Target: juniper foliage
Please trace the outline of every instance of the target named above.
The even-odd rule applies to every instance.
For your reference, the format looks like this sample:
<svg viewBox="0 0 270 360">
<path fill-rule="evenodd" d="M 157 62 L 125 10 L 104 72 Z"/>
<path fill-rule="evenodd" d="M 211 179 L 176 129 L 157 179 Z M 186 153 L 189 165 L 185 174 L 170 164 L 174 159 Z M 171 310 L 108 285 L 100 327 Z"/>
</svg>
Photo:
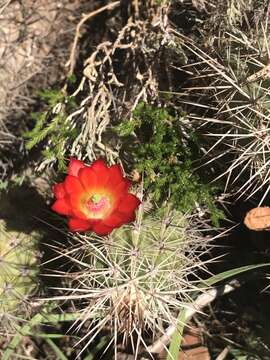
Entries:
<svg viewBox="0 0 270 360">
<path fill-rule="evenodd" d="M 34 122 L 34 126 L 32 130 L 28 131 L 24 135 L 27 141 L 26 144 L 26 148 L 30 150 L 39 145 L 42 145 L 42 154 L 46 160 L 51 161 L 52 159 L 56 159 L 60 170 L 65 170 L 65 156 L 67 145 L 75 139 L 77 135 L 77 131 L 68 120 L 68 115 L 70 112 L 76 105 L 74 97 L 68 97 L 63 90 L 46 89 L 38 93 L 40 99 L 44 104 L 44 111 L 32 113 L 31 116 Z"/>
<path fill-rule="evenodd" d="M 194 161 L 198 160 L 200 156 L 199 145 L 200 140 L 193 130 L 187 126 L 186 114 L 183 112 L 178 113 L 170 109 L 160 108 L 146 104 L 141 102 L 134 111 L 132 119 L 123 122 L 115 128 L 117 133 L 122 139 L 124 145 L 128 146 L 128 151 L 134 163 L 133 165 L 139 173 L 144 174 L 144 186 L 147 191 L 151 193 L 155 202 L 161 203 L 169 198 L 176 209 L 186 212 L 190 212 L 195 209 L 198 204 L 206 206 L 210 210 L 212 221 L 216 226 L 224 214 L 215 207 L 213 195 L 218 188 L 209 185 L 209 176 L 203 176 L 194 170 Z"/>
</svg>

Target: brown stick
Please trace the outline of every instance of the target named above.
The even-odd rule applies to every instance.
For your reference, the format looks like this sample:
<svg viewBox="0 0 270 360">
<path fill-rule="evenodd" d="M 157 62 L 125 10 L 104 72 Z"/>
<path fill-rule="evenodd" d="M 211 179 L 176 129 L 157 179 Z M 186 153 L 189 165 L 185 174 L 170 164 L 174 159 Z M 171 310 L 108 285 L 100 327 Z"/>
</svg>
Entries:
<svg viewBox="0 0 270 360">
<path fill-rule="evenodd" d="M 216 287 L 209 290 L 200 295 L 190 306 L 186 311 L 186 318 L 185 322 L 188 322 L 195 314 L 203 309 L 207 305 L 214 301 L 218 296 L 226 294 L 234 290 L 239 287 L 239 283 L 235 281 L 230 282 L 232 283 L 226 285 L 222 287 Z M 176 330 L 176 325 L 170 325 L 166 330 L 163 336 L 162 336 L 155 342 L 151 345 L 147 347 L 147 352 L 152 353 L 160 353 L 170 341 L 172 336 Z M 219 290 L 222 288 L 222 291 Z"/>
<path fill-rule="evenodd" d="M 77 45 L 79 40 L 81 28 L 86 21 L 102 12 L 107 10 L 111 10 L 116 7 L 120 5 L 120 1 L 115 1 L 104 6 L 83 16 L 76 28 L 76 31 L 74 39 L 71 50 L 70 56 L 68 62 L 66 63 L 66 67 L 70 67 L 68 74 L 68 75 L 72 75 L 75 66 L 76 60 L 76 53 L 75 55 Z"/>
</svg>

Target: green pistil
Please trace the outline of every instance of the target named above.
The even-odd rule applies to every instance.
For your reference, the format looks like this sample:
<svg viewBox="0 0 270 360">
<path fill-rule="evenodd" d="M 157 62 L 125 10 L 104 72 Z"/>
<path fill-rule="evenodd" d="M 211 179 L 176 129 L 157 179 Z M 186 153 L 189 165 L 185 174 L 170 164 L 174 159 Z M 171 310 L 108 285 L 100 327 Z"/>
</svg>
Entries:
<svg viewBox="0 0 270 360">
<path fill-rule="evenodd" d="M 91 197 L 91 201 L 95 204 L 99 203 L 100 199 L 101 201 L 101 196 L 98 194 L 96 194 Z"/>
</svg>

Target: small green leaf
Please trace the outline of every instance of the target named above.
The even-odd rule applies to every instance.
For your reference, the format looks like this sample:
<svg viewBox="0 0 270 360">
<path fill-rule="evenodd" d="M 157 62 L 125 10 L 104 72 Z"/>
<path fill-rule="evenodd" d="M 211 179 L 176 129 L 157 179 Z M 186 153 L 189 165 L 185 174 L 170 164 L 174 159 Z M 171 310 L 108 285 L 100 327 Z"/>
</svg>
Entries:
<svg viewBox="0 0 270 360">
<path fill-rule="evenodd" d="M 5 350 L 3 356 L 1 360 L 6 360 L 11 359 L 11 356 L 15 353 L 16 349 L 23 337 L 28 335 L 31 333 L 31 329 L 35 326 L 39 324 L 50 323 L 56 323 L 66 321 L 73 321 L 79 318 L 80 315 L 78 313 L 62 314 L 51 314 L 47 312 L 54 310 L 50 307 L 46 307 L 48 308 L 43 311 L 45 312 L 36 314 L 31 320 L 21 327 L 17 329 L 17 333 L 12 339 Z"/>
<path fill-rule="evenodd" d="M 54 351 L 56 356 L 57 356 L 57 359 L 62 360 L 68 360 L 68 359 L 61 350 L 50 338 L 46 338 L 45 340 L 48 344 L 53 350 Z"/>
</svg>

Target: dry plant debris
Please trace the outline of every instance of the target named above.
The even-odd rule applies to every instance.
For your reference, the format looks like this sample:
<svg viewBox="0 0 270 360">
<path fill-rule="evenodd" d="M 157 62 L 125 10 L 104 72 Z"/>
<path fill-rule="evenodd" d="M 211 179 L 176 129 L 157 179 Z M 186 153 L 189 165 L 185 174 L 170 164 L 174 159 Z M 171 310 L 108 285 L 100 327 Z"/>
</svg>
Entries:
<svg viewBox="0 0 270 360">
<path fill-rule="evenodd" d="M 2 122 L 5 117 L 6 113 L 14 104 L 16 96 L 23 95 L 22 89 L 26 87 L 28 81 L 32 79 L 35 75 L 43 72 L 45 74 L 47 70 L 44 60 L 48 57 L 53 47 L 63 32 L 63 17 L 67 17 L 65 12 L 70 12 L 78 6 L 76 2 L 49 0 L 28 0 L 26 1 L 13 1 L 7 6 L 0 8 L 0 110 L 0 121 Z"/>
<path fill-rule="evenodd" d="M 161 85 L 161 75 L 163 83 L 169 81 L 169 77 L 166 71 L 165 59 L 168 54 L 178 48 L 174 41 L 174 36 L 167 31 L 168 23 L 167 13 L 168 5 L 164 4 L 158 5 L 151 1 L 146 4 L 138 2 L 127 5 L 115 1 L 95 10 L 83 16 L 77 27 L 75 36 L 71 50 L 70 58 L 67 64 L 69 76 L 75 74 L 78 84 L 73 92 L 65 93 L 66 97 L 75 100 L 77 104 L 74 109 L 66 115 L 65 122 L 72 132 L 75 128 L 77 135 L 73 141 L 66 140 L 62 150 L 68 156 L 75 156 L 81 159 L 93 160 L 101 155 L 106 155 L 108 161 L 114 163 L 119 154 L 119 145 L 114 140 L 108 141 L 104 139 L 105 133 L 113 124 L 132 117 L 132 113 L 140 101 L 154 103 L 158 98 Z M 85 26 L 87 21 L 91 22 L 94 18 L 105 10 L 110 13 L 114 9 L 119 19 L 119 23 L 113 25 L 112 33 L 95 46 L 93 50 L 82 42 Z M 39 167 L 40 171 L 46 166 L 56 162 L 56 158 L 48 159 Z M 65 105 L 58 103 L 54 109 L 55 114 Z M 77 61 L 83 62 L 83 69 L 76 69 Z M 82 47 L 85 51 L 82 55 L 80 51 Z M 49 143 L 47 149 L 51 147 Z"/>
</svg>

